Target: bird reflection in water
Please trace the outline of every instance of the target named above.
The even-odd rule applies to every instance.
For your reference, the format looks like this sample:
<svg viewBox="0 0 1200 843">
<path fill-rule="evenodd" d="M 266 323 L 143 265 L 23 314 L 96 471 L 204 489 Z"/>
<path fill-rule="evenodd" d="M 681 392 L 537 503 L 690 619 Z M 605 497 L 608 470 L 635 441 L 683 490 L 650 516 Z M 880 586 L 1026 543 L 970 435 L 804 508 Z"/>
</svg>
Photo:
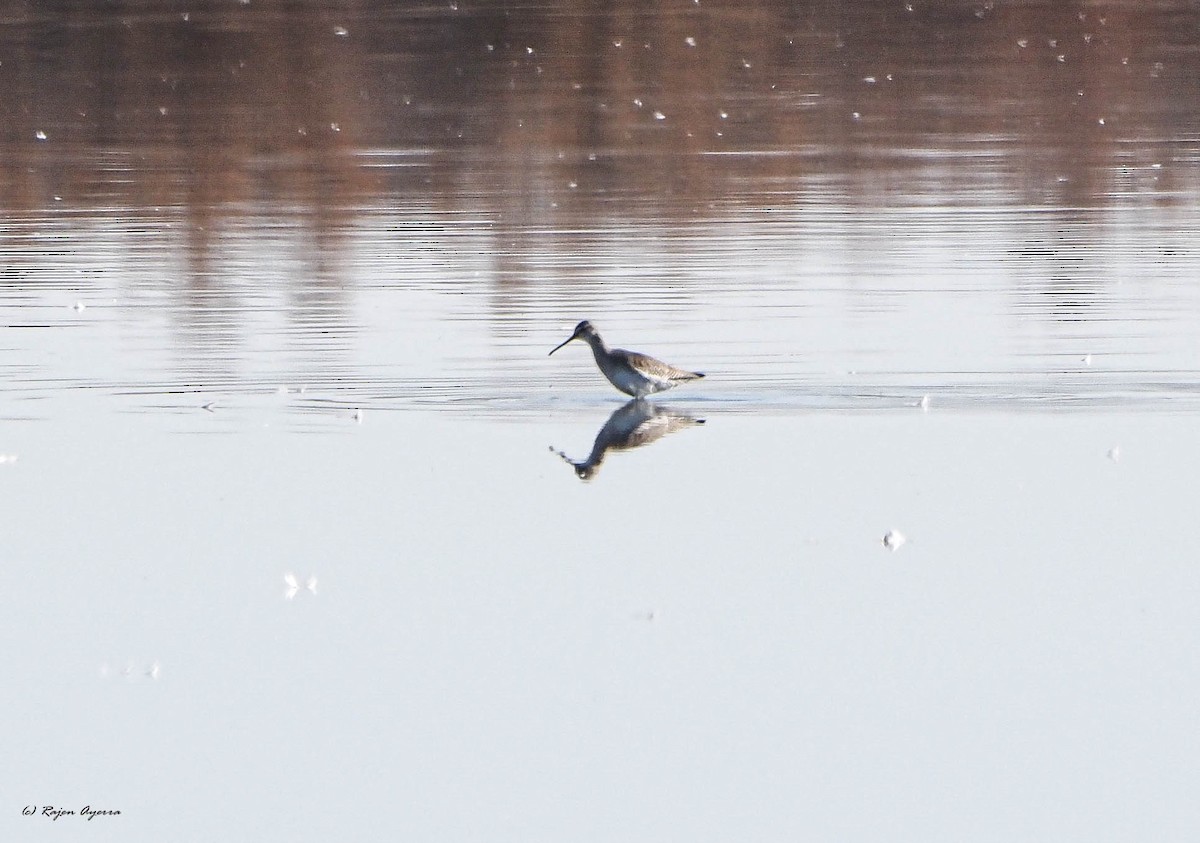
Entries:
<svg viewBox="0 0 1200 843">
<path fill-rule="evenodd" d="M 703 424 L 705 420 L 671 410 L 637 397 L 613 412 L 596 437 L 591 452 L 585 461 L 577 462 L 551 446 L 550 450 L 572 466 L 580 479 L 590 480 L 598 473 L 600 466 L 609 450 L 628 450 L 652 443 L 669 433 L 685 428 Z"/>
</svg>

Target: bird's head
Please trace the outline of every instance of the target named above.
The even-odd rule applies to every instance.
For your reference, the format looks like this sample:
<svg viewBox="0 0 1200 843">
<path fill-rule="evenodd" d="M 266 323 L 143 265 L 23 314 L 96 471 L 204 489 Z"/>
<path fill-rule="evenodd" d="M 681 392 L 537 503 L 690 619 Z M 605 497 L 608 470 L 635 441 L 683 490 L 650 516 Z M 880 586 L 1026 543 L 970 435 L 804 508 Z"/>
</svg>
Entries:
<svg viewBox="0 0 1200 843">
<path fill-rule="evenodd" d="M 596 330 L 589 321 L 584 320 L 577 325 L 572 335 L 565 341 L 550 351 L 549 355 L 560 349 L 571 341 L 578 339 L 586 339 L 587 337 L 596 335 Z"/>
</svg>

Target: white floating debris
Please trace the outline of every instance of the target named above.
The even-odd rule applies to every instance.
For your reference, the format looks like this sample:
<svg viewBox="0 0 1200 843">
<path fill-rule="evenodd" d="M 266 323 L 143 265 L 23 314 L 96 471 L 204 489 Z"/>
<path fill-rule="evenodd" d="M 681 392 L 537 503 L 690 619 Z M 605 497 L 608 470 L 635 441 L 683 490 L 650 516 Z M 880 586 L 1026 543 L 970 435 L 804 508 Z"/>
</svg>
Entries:
<svg viewBox="0 0 1200 843">
<path fill-rule="evenodd" d="M 1102 126 L 1106 124 L 1106 119 L 1102 117 L 1097 120 L 1098 124 Z"/>
<path fill-rule="evenodd" d="M 86 308 L 86 304 L 81 301 L 77 301 L 72 305 L 72 309 L 78 312 L 83 312 Z"/>
<path fill-rule="evenodd" d="M 853 111 L 851 116 L 853 120 L 857 121 L 861 120 L 861 116 L 860 112 L 855 111 L 854 113 Z"/>
<path fill-rule="evenodd" d="M 874 84 L 877 82 L 877 78 L 874 76 L 867 76 L 862 79 L 862 81 L 867 84 Z"/>
<path fill-rule="evenodd" d="M 908 540 L 901 532 L 893 529 L 884 535 L 882 542 L 885 547 L 894 552 L 900 548 Z"/>
<path fill-rule="evenodd" d="M 301 584 L 295 573 L 289 572 L 284 574 L 283 578 L 285 585 L 284 599 L 290 601 L 294 599 L 301 590 Z M 303 588 L 311 594 L 315 596 L 317 593 L 318 581 L 316 575 L 312 574 L 303 582 Z"/>
<path fill-rule="evenodd" d="M 743 58 L 741 61 L 742 67 L 745 69 L 749 69 L 753 66 L 747 59 Z"/>
<path fill-rule="evenodd" d="M 364 411 L 360 408 L 355 410 L 353 417 L 356 423 L 361 424 L 363 420 L 364 416 Z"/>
<path fill-rule="evenodd" d="M 44 141 L 47 140 L 47 135 L 45 131 L 41 130 L 37 130 L 35 133 L 35 138 L 40 141 Z"/>
<path fill-rule="evenodd" d="M 153 680 L 157 680 L 161 672 L 161 667 L 159 662 L 156 660 L 145 668 L 143 675 Z M 129 660 L 120 672 L 127 680 L 131 680 L 135 678 L 135 668 L 133 660 Z M 101 679 L 108 679 L 112 674 L 112 669 L 107 661 L 100 663 L 98 670 Z"/>
<path fill-rule="evenodd" d="M 1108 450 L 1106 455 L 1108 459 L 1114 463 L 1119 463 L 1121 456 L 1121 450 L 1119 446 L 1114 446 Z"/>
<path fill-rule="evenodd" d="M 928 411 L 930 406 L 930 397 L 927 393 L 920 400 L 918 404 L 919 408 L 923 411 Z"/>
<path fill-rule="evenodd" d="M 1019 48 L 1023 49 L 1028 46 L 1028 39 L 1022 38 L 1017 40 L 1017 44 Z"/>
<path fill-rule="evenodd" d="M 689 36 L 685 38 L 685 44 L 690 47 L 696 47 L 697 42 L 694 37 Z"/>
<path fill-rule="evenodd" d="M 18 455 L 14 454 L 0 454 L 0 464 L 4 464 L 15 463 L 18 459 Z"/>
<path fill-rule="evenodd" d="M 666 120 L 666 115 L 662 112 L 657 110 L 652 114 L 656 120 Z"/>
<path fill-rule="evenodd" d="M 207 412 L 211 413 L 215 412 L 217 405 L 215 401 L 211 401 L 201 405 L 201 409 Z"/>
<path fill-rule="evenodd" d="M 333 29 L 334 35 L 338 37 L 347 37 L 349 34 L 349 30 L 344 26 L 340 25 L 336 25 Z"/>
<path fill-rule="evenodd" d="M 1082 363 L 1086 366 L 1091 367 L 1093 360 L 1092 354 L 1088 353 L 1082 359 Z"/>
</svg>

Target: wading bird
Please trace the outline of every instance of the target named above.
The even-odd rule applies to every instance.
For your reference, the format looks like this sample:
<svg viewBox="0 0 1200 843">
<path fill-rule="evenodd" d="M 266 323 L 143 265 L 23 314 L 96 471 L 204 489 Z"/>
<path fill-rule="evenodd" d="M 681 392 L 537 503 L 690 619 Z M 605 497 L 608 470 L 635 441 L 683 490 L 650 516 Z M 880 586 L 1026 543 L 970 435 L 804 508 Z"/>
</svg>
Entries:
<svg viewBox="0 0 1200 843">
<path fill-rule="evenodd" d="M 606 378 L 620 391 L 637 398 L 671 389 L 681 383 L 705 377 L 703 373 L 681 370 L 647 355 L 620 349 L 609 349 L 590 322 L 585 320 L 579 323 L 571 337 L 548 353 L 552 354 L 574 340 L 583 340 L 590 346 L 597 365 Z"/>
</svg>

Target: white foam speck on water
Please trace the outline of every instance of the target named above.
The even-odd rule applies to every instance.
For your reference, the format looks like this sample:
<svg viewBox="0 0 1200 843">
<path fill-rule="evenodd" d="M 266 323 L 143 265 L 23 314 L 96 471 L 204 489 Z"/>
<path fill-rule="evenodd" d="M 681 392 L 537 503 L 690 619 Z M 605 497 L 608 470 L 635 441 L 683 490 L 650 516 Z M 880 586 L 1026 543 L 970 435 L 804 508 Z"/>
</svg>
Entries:
<svg viewBox="0 0 1200 843">
<path fill-rule="evenodd" d="M 902 545 L 906 543 L 907 539 L 900 531 L 894 529 L 887 532 L 883 537 L 882 542 L 885 547 L 894 552 L 899 549 Z"/>
<path fill-rule="evenodd" d="M 283 579 L 285 586 L 285 590 L 283 596 L 285 600 L 290 601 L 294 600 L 301 590 L 301 582 L 293 572 L 288 572 L 283 575 Z M 318 588 L 318 580 L 315 574 L 311 574 L 304 580 L 303 589 L 316 596 Z"/>
</svg>

